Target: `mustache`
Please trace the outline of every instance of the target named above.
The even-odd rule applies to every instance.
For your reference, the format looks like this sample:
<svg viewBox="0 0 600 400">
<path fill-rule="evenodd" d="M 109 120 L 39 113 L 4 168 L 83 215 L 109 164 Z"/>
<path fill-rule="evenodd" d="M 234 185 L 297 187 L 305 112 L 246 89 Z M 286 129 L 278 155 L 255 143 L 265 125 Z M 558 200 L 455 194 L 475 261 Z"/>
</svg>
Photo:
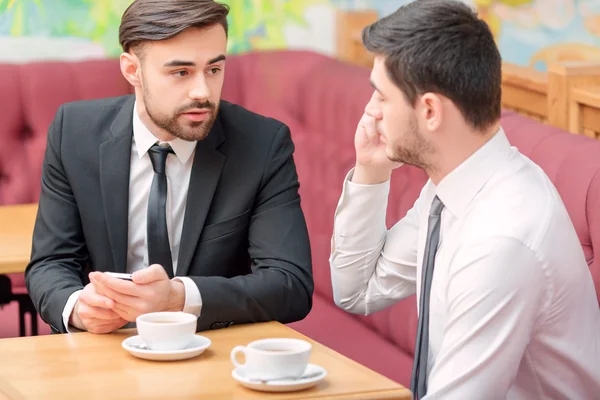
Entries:
<svg viewBox="0 0 600 400">
<path fill-rule="evenodd" d="M 201 109 L 206 108 L 204 109 L 214 110 L 216 107 L 216 105 L 207 100 L 207 101 L 203 102 L 199 102 L 197 101 L 189 104 L 178 109 L 176 112 L 178 114 L 184 113 L 190 110 L 197 109 Z"/>
</svg>

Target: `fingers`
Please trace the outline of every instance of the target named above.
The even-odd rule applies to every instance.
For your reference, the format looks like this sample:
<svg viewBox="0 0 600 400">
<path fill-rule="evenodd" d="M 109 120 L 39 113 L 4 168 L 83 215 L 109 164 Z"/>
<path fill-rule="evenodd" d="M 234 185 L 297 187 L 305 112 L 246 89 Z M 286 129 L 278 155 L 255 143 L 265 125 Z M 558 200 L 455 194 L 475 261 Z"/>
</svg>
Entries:
<svg viewBox="0 0 600 400">
<path fill-rule="evenodd" d="M 80 294 L 79 300 L 85 303 L 90 306 L 95 307 L 107 309 L 111 309 L 113 305 L 113 301 L 110 299 L 97 293 L 94 288 L 88 285 Z"/>
<path fill-rule="evenodd" d="M 128 307 L 138 309 L 144 301 L 140 297 L 136 296 L 131 296 L 126 294 L 120 293 L 108 287 L 104 287 L 103 289 L 107 297 L 111 298 L 115 304 L 112 309 L 114 309 L 116 305 L 124 305 Z M 140 289 L 139 292 L 143 292 Z M 139 294 L 142 295 L 142 293 Z"/>
<path fill-rule="evenodd" d="M 87 329 L 87 331 L 96 334 L 103 334 L 110 333 L 114 331 L 123 327 L 127 322 L 127 321 L 120 318 L 109 322 L 105 321 L 95 324 L 91 324 Z M 101 321 L 100 319 L 96 321 Z"/>
<path fill-rule="evenodd" d="M 380 143 L 379 137 L 379 133 L 377 131 L 376 123 L 375 119 L 365 114 L 361 120 L 362 127 L 363 127 L 366 135 L 368 139 L 372 144 L 376 146 Z"/>
<path fill-rule="evenodd" d="M 99 291 L 105 293 L 106 289 L 111 289 L 116 292 L 132 296 L 136 295 L 139 289 L 136 284 L 130 281 L 124 280 L 107 275 L 100 272 L 92 272 L 89 276 L 91 281 L 94 285 L 99 287 Z"/>
<path fill-rule="evenodd" d="M 136 296 L 132 296 L 118 292 L 104 285 L 98 281 L 95 281 L 95 286 L 105 294 L 109 298 L 114 301 L 112 309 L 118 316 L 128 321 L 133 322 L 137 316 L 145 312 L 151 312 L 148 302 L 143 299 L 153 295 L 151 286 L 138 286 Z"/>
<path fill-rule="evenodd" d="M 79 328 L 94 333 L 106 333 L 111 332 L 125 325 L 127 321 L 120 317 L 117 313 L 112 310 L 101 307 L 96 307 L 86 303 L 86 299 L 96 299 L 100 296 L 95 293 L 92 286 L 91 288 L 86 287 L 82 292 L 76 304 L 76 311 L 74 314 L 75 325 Z"/>
<path fill-rule="evenodd" d="M 135 322 L 138 316 L 142 314 L 142 313 L 126 306 L 119 304 L 115 304 L 114 311 L 122 318 L 130 322 Z"/>
<path fill-rule="evenodd" d="M 146 284 L 161 280 L 170 280 L 165 270 L 161 265 L 157 264 L 153 264 L 147 268 L 134 272 L 132 276 L 133 282 L 137 284 Z"/>
<path fill-rule="evenodd" d="M 86 320 L 96 319 L 106 321 L 110 321 L 115 320 L 120 318 L 118 314 L 111 309 L 107 309 L 99 307 L 94 307 L 85 303 L 86 302 L 80 299 L 80 303 L 78 307 L 78 316 L 86 326 Z"/>
</svg>

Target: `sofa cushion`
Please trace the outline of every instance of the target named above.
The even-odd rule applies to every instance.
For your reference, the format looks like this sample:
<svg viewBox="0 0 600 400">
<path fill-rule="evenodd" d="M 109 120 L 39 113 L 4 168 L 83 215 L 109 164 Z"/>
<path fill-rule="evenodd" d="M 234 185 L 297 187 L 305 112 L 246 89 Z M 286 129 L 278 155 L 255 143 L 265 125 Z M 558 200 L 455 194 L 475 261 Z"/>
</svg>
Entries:
<svg viewBox="0 0 600 400">
<path fill-rule="evenodd" d="M 77 100 L 116 96 L 132 93 L 133 89 L 120 73 L 119 60 L 112 59 L 76 62 L 42 62 L 19 65 L 6 64 L 0 66 L 0 103 L 3 109 L 0 115 L 0 139 L 4 145 L 0 149 L 0 204 L 11 204 L 35 202 L 39 197 L 42 160 L 46 144 L 47 130 L 59 106 L 63 103 Z"/>
<path fill-rule="evenodd" d="M 3 143 L 0 147 L 0 204 L 18 204 L 33 201 L 33 185 L 27 177 L 31 176 L 32 163 L 27 160 L 25 149 L 25 143 L 29 135 L 25 126 L 20 76 L 19 69 L 11 65 L 0 65 L 0 103 L 2 107 L 0 114 L 0 139 Z"/>
<path fill-rule="evenodd" d="M 235 82 L 226 82 L 224 85 L 223 98 L 236 97 L 237 103 L 253 111 L 262 108 L 264 104 L 276 104 L 303 124 L 305 122 L 298 116 L 305 105 L 300 102 L 298 95 L 300 89 L 307 86 L 312 87 L 312 83 L 308 84 L 312 78 L 309 72 L 316 65 L 329 59 L 328 57 L 313 52 L 303 51 L 264 51 L 260 52 L 252 52 L 237 56 L 228 57 L 226 71 L 226 79 L 235 74 Z M 233 83 L 237 86 L 235 90 L 231 87 Z"/>
</svg>

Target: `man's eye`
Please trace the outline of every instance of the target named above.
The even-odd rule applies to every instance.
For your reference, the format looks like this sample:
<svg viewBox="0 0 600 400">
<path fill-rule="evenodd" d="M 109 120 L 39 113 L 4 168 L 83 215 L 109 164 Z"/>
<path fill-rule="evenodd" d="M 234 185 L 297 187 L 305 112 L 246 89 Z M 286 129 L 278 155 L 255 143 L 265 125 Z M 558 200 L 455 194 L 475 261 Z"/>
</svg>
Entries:
<svg viewBox="0 0 600 400">
<path fill-rule="evenodd" d="M 186 76 L 188 75 L 188 71 L 182 70 L 174 72 L 171 74 L 178 76 L 182 76 L 180 77 Z"/>
<path fill-rule="evenodd" d="M 221 69 L 218 67 L 214 67 L 209 69 L 209 73 L 213 75 L 217 74 Z"/>
</svg>

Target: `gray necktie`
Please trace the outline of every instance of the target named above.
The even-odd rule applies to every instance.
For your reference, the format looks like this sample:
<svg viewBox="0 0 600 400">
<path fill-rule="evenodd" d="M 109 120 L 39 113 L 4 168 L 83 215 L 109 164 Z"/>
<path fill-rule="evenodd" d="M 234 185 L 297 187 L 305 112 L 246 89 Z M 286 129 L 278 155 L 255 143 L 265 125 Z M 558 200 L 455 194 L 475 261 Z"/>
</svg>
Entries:
<svg viewBox="0 0 600 400">
<path fill-rule="evenodd" d="M 439 242 L 441 213 L 444 206 L 436 195 L 433 200 L 429 216 L 427 237 L 423 259 L 422 280 L 419 309 L 419 316 L 414 360 L 413 365 L 411 381 L 411 389 L 415 400 L 421 399 L 426 395 L 427 389 L 427 366 L 429 342 L 429 313 L 431 285 L 433 273 L 435 256 L 437 251 Z"/>
</svg>

